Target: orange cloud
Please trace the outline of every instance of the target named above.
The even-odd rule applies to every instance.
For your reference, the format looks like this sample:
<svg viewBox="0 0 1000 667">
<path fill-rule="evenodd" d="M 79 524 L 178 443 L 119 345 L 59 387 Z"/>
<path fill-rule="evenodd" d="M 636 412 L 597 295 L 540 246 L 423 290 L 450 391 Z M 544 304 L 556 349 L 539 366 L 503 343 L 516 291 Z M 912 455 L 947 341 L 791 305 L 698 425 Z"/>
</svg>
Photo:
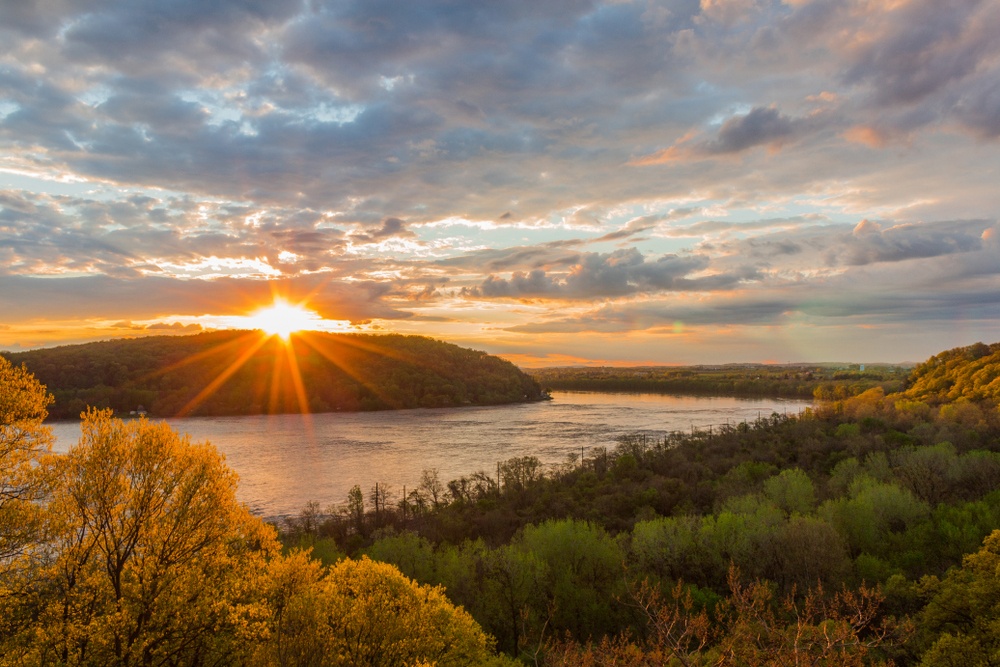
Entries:
<svg viewBox="0 0 1000 667">
<path fill-rule="evenodd" d="M 673 162 L 685 159 L 691 157 L 694 153 L 691 147 L 685 146 L 698 134 L 692 129 L 671 146 L 651 154 L 630 160 L 628 163 L 631 166 L 649 166 Z"/>
</svg>

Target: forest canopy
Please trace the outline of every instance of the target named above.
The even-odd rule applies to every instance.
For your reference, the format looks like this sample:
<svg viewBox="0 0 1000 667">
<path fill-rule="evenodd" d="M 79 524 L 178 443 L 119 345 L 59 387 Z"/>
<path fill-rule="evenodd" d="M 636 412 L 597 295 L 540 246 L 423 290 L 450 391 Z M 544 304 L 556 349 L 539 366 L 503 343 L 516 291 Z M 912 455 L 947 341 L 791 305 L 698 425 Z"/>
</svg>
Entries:
<svg viewBox="0 0 1000 667">
<path fill-rule="evenodd" d="M 312 504 L 284 525 L 281 536 L 235 501 L 236 478 L 213 449 L 145 420 L 115 420 L 106 409 L 86 411 L 80 444 L 61 456 L 48 454 L 49 435 L 42 423 L 49 397 L 27 370 L 0 359 L 0 547 L 0 665 L 84 664 L 403 665 L 767 665 L 994 665 L 1000 610 L 1000 419 L 995 387 L 1000 368 L 997 345 L 976 345 L 941 353 L 913 371 L 900 391 L 888 394 L 881 386 L 792 416 L 776 415 L 705 432 L 676 433 L 657 441 L 633 434 L 564 464 L 546 468 L 534 457 L 521 457 L 446 483 L 430 470 L 405 497 L 353 487 L 344 505 L 324 509 Z"/>
<path fill-rule="evenodd" d="M 4 354 L 15 366 L 23 364 L 56 398 L 49 412 L 56 419 L 77 418 L 86 407 L 107 408 L 126 414 L 141 407 L 158 417 L 347 411 L 499 404 L 541 399 L 541 391 L 537 383 L 511 363 L 485 353 L 419 336 L 343 334 L 300 332 L 287 341 L 255 331 L 221 331 L 189 336 L 160 336 L 91 343 Z"/>
<path fill-rule="evenodd" d="M 945 352 L 918 367 L 894 393 L 877 386 L 856 395 L 821 403 L 798 416 L 771 415 L 752 422 L 654 439 L 632 434 L 559 465 L 547 467 L 531 456 L 503 461 L 496 471 L 481 471 L 446 482 L 425 470 L 421 484 L 403 497 L 364 493 L 355 486 L 353 505 L 327 508 L 311 507 L 286 523 L 283 538 L 288 544 L 313 545 L 324 558 L 364 555 L 393 564 L 422 584 L 444 585 L 451 600 L 463 605 L 508 654 L 550 665 L 659 664 L 724 665 L 992 665 L 996 654 L 995 628 L 1000 626 L 1000 410 L 994 388 L 1000 369 L 997 345 L 976 345 Z"/>
<path fill-rule="evenodd" d="M 531 370 L 531 375 L 545 388 L 563 390 L 618 391 L 749 397 L 814 398 L 821 400 L 842 399 L 878 387 L 889 393 L 901 389 L 910 371 L 906 366 L 879 364 L 826 364 L 729 364 L 709 366 L 579 367 L 556 367 Z"/>
</svg>

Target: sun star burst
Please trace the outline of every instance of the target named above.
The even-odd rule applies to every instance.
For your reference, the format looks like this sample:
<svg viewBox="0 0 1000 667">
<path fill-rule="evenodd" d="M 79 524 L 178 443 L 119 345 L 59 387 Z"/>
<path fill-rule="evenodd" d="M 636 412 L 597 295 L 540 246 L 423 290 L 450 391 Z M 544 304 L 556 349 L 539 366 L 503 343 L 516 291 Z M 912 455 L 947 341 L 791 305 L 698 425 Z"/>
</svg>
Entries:
<svg viewBox="0 0 1000 667">
<path fill-rule="evenodd" d="M 253 328 L 259 329 L 270 335 L 278 336 L 287 341 L 292 333 L 315 328 L 322 318 L 316 313 L 298 304 L 292 304 L 277 298 L 272 305 L 258 310 L 248 317 L 248 321 Z"/>
</svg>

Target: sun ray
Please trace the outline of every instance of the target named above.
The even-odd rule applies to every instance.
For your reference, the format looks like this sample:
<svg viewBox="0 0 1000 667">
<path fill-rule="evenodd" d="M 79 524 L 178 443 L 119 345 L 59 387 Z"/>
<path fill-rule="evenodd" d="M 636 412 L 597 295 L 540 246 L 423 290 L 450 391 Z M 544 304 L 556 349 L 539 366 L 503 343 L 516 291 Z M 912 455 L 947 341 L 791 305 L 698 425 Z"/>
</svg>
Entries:
<svg viewBox="0 0 1000 667">
<path fill-rule="evenodd" d="M 170 372 L 215 355 L 223 353 L 230 348 L 240 347 L 248 338 L 260 335 L 255 331 L 247 331 L 230 341 L 193 354 L 165 367 L 152 371 L 141 379 L 149 379 L 164 375 Z"/>
<path fill-rule="evenodd" d="M 271 375 L 271 379 L 268 398 L 268 414 L 276 414 L 279 410 L 280 400 L 282 393 L 281 388 L 281 384 L 283 373 L 283 361 L 284 357 L 279 354 L 274 356 L 274 362 Z"/>
<path fill-rule="evenodd" d="M 373 393 L 377 397 L 391 407 L 396 408 L 402 407 L 398 402 L 392 399 L 367 380 L 363 375 L 352 368 L 341 359 L 328 350 L 323 348 L 318 342 L 311 340 L 308 332 L 299 338 L 322 356 L 349 375 L 353 379 Z M 385 355 L 383 350 L 377 348 L 358 345 L 353 346 Z M 347 342 L 347 338 L 339 337 L 340 342 Z"/>
<path fill-rule="evenodd" d="M 260 336 L 257 342 L 249 347 L 234 361 L 225 369 L 210 383 L 206 386 L 178 412 L 177 416 L 182 417 L 187 415 L 193 410 L 203 401 L 223 384 L 236 372 L 269 340 L 270 336 Z"/>
<path fill-rule="evenodd" d="M 294 391 L 299 404 L 300 412 L 304 417 L 311 424 L 309 403 L 305 387 L 298 364 L 298 361 L 292 345 L 285 346 L 286 357 L 288 362 Z"/>
</svg>

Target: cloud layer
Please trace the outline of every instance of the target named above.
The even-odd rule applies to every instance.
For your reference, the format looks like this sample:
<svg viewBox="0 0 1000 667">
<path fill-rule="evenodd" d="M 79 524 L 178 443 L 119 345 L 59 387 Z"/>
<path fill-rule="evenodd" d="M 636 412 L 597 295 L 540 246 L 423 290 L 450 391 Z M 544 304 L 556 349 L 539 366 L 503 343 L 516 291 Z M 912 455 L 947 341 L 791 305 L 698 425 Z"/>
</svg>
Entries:
<svg viewBox="0 0 1000 667">
<path fill-rule="evenodd" d="M 453 3 L 449 2 L 187 0 L 0 3 L 0 348 L 57 342 L 46 328 L 78 326 L 97 337 L 117 321 L 150 327 L 197 324 L 195 317 L 235 314 L 279 290 L 310 300 L 324 317 L 435 335 L 498 351 L 544 356 L 576 334 L 595 355 L 607 354 L 603 336 L 627 333 L 669 362 L 732 336 L 732 359 L 771 356 L 759 333 L 768 326 L 801 338 L 806 326 L 836 332 L 845 350 L 902 322 L 931 323 L 898 350 L 902 358 L 920 358 L 1000 325 L 997 215 L 1000 207 L 1000 5 L 992 0 L 866 2 L 862 0 L 670 0 Z"/>
</svg>

